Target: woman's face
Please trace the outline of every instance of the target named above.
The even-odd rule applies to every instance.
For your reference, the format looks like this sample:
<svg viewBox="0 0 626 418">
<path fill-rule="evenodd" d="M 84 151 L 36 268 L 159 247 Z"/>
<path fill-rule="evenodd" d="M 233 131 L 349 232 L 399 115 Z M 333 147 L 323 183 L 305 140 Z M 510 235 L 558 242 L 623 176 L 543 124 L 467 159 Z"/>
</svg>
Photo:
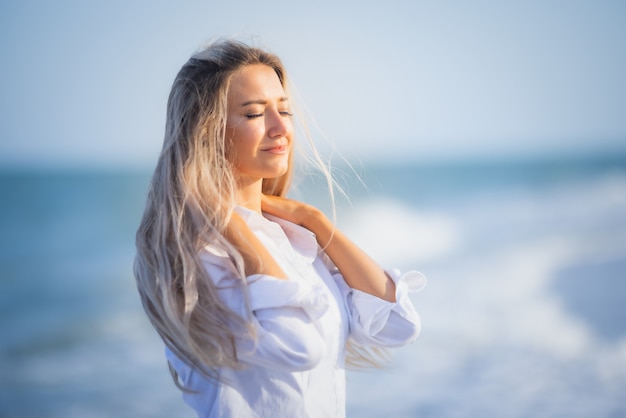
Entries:
<svg viewBox="0 0 626 418">
<path fill-rule="evenodd" d="M 240 182 L 253 182 L 266 178 L 274 178 L 285 174 L 288 168 L 293 129 L 288 99 L 277 75 L 271 67 L 262 64 L 247 65 L 233 75 L 228 92 L 227 127 L 228 155 L 236 170 L 236 174 Z"/>
</svg>

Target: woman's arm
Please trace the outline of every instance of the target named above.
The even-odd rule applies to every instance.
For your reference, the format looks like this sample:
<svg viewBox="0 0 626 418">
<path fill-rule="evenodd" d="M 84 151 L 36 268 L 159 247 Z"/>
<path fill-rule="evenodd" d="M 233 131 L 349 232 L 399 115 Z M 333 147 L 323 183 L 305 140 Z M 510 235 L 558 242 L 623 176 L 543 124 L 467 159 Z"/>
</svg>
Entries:
<svg viewBox="0 0 626 418">
<path fill-rule="evenodd" d="M 312 206 L 296 201 L 283 198 L 264 195 L 262 201 L 262 210 L 268 213 L 302 226 L 315 234 L 319 244 L 337 267 L 348 285 L 353 288 L 391 302 L 395 302 L 395 284 L 379 265 L 338 230 L 328 218 L 319 210 Z"/>
<path fill-rule="evenodd" d="M 239 251 L 244 260 L 245 275 L 249 276 L 255 274 L 263 274 L 272 276 L 279 279 L 286 279 L 286 275 L 267 249 L 254 234 L 250 229 L 243 218 L 234 211 L 224 234 L 225 238 Z"/>
</svg>

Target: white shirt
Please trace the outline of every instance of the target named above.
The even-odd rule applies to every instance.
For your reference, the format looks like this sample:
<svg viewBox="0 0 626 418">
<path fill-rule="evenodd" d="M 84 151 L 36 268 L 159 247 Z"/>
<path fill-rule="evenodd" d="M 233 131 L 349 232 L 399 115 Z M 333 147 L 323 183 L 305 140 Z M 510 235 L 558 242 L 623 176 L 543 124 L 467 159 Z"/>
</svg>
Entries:
<svg viewBox="0 0 626 418">
<path fill-rule="evenodd" d="M 237 210 L 254 233 L 267 248 L 287 275 L 288 281 L 264 275 L 248 276 L 248 300 L 257 334 L 257 342 L 242 338 L 236 340 L 238 359 L 247 366 L 244 370 L 220 369 L 221 382 L 207 379 L 179 359 L 167 348 L 166 357 L 179 375 L 184 386 L 199 393 L 183 393 L 184 401 L 195 410 L 200 418 L 227 417 L 267 417 L 312 418 L 345 417 L 345 345 L 349 337 L 356 344 L 390 347 L 400 346 L 414 341 L 420 330 L 420 320 L 408 296 L 408 291 L 418 291 L 425 285 L 426 277 L 415 271 L 402 274 L 395 270 L 387 272 L 396 284 L 396 302 L 392 303 L 348 287 L 336 268 L 319 247 L 313 233 L 299 226 L 284 220 L 237 207 Z M 213 248 L 207 246 L 201 256 L 208 273 L 226 304 L 245 319 L 248 315 L 242 290 L 226 256 Z"/>
</svg>

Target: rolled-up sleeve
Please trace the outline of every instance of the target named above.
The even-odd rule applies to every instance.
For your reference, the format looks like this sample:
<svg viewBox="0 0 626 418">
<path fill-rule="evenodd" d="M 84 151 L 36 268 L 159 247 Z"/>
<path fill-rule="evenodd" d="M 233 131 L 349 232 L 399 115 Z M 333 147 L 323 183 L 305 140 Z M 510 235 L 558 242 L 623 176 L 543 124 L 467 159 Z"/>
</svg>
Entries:
<svg viewBox="0 0 626 418">
<path fill-rule="evenodd" d="M 386 272 L 394 282 L 396 289 L 396 302 L 389 302 L 364 292 L 348 287 L 339 273 L 335 278 L 344 295 L 350 318 L 350 337 L 358 343 L 386 347 L 397 347 L 413 342 L 421 332 L 421 320 L 410 299 L 409 293 L 420 291 L 426 284 L 426 279 L 424 275 L 416 271 L 410 271 L 402 274 L 397 270 L 391 270 Z"/>
</svg>

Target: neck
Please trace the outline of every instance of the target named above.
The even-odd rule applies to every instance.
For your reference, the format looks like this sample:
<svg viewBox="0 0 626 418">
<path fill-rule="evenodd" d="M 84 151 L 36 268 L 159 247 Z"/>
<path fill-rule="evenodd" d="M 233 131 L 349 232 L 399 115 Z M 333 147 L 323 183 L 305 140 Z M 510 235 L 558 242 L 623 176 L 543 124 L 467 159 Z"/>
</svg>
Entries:
<svg viewBox="0 0 626 418">
<path fill-rule="evenodd" d="M 241 181 L 238 182 L 238 188 L 236 192 L 236 204 L 238 205 L 260 213 L 261 211 L 262 180 L 262 179 L 249 182 Z"/>
</svg>

